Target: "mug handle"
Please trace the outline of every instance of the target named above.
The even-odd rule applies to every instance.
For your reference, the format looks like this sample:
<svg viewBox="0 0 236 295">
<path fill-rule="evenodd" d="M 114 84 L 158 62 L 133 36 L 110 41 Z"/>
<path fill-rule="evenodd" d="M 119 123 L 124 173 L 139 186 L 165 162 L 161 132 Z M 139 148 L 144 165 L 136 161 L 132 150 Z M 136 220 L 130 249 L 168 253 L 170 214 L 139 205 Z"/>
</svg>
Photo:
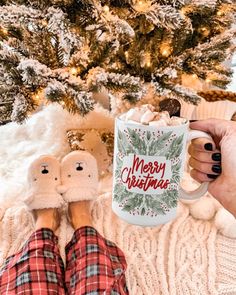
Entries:
<svg viewBox="0 0 236 295">
<path fill-rule="evenodd" d="M 180 184 L 180 197 L 181 199 L 190 200 L 194 200 L 198 199 L 204 195 L 208 191 L 208 187 L 209 183 L 207 182 L 203 182 L 198 188 L 192 191 L 186 191 Z M 189 142 L 194 139 L 199 138 L 207 138 L 212 140 L 212 137 L 208 134 L 202 131 L 196 130 L 190 130 L 189 132 L 187 141 Z"/>
</svg>

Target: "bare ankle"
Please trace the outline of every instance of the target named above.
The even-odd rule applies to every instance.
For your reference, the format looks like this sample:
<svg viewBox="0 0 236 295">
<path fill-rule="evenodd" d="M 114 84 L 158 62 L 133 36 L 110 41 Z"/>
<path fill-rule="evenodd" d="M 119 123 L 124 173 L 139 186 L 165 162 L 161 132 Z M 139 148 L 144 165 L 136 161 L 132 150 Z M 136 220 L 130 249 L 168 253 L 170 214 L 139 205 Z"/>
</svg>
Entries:
<svg viewBox="0 0 236 295">
<path fill-rule="evenodd" d="M 68 211 L 71 224 L 75 230 L 83 226 L 92 226 L 92 222 L 90 212 L 90 202 L 88 201 L 77 201 L 79 202 L 74 202 L 69 204 L 69 206 Z"/>
<path fill-rule="evenodd" d="M 57 231 L 55 230 L 59 227 L 60 221 L 60 219 L 59 215 L 58 210 L 53 208 L 48 208 L 50 209 L 42 209 L 34 210 L 35 222 L 35 226 L 36 230 L 43 228 L 48 228 L 52 230 L 53 231 Z"/>
</svg>

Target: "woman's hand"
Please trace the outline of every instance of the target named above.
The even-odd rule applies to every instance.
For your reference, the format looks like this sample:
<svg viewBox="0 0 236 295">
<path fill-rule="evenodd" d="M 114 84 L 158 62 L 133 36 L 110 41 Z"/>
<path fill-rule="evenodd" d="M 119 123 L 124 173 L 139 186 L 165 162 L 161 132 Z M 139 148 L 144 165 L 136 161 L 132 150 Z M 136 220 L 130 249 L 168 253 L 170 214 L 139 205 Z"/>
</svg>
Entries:
<svg viewBox="0 0 236 295">
<path fill-rule="evenodd" d="M 189 148 L 189 152 L 191 156 L 189 161 L 190 165 L 193 169 L 191 172 L 191 176 L 199 182 L 210 182 L 209 187 L 209 192 L 229 211 L 236 217 L 236 122 L 213 119 L 209 119 L 207 120 L 197 121 L 190 124 L 191 129 L 199 130 L 207 132 L 212 136 L 213 140 L 202 138 L 193 140 Z"/>
</svg>

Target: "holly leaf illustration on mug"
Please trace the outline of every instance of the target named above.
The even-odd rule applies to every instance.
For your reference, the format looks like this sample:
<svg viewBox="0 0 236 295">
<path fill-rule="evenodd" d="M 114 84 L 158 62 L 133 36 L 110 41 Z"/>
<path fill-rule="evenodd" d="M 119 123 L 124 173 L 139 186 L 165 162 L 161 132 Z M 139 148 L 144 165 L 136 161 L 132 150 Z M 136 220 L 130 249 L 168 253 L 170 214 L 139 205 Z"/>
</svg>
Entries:
<svg viewBox="0 0 236 295">
<path fill-rule="evenodd" d="M 127 192 L 124 186 L 120 184 L 116 184 L 114 188 L 114 199 L 118 202 L 120 203 L 121 202 L 125 199 L 127 198 Z"/>
<path fill-rule="evenodd" d="M 134 197 L 128 198 L 123 208 L 123 211 L 127 211 L 130 212 L 140 207 L 143 201 L 143 196 L 139 194 L 134 194 Z"/>
<path fill-rule="evenodd" d="M 148 142 L 151 138 L 151 132 L 149 131 L 146 132 L 146 138 Z"/>
<path fill-rule="evenodd" d="M 165 146 L 166 145 L 166 141 L 168 140 L 172 133 L 172 131 L 170 131 L 163 134 L 156 139 L 153 140 L 150 145 L 148 151 L 148 155 L 152 156 L 156 155 L 157 157 Z"/>
<path fill-rule="evenodd" d="M 122 138 L 123 140 L 123 135 L 121 131 L 119 130 L 118 129 L 118 133 L 117 140 L 118 149 L 122 154 L 124 151 L 123 142 Z"/>
<path fill-rule="evenodd" d="M 119 177 L 120 175 L 121 169 L 123 164 L 122 160 L 118 157 L 117 156 L 116 166 L 115 177 Z"/>
<path fill-rule="evenodd" d="M 135 149 L 137 154 L 138 151 L 140 155 L 145 155 L 146 153 L 146 149 L 147 147 L 145 142 L 136 131 L 129 128 L 127 128 L 127 130 L 129 134 L 131 142 L 131 143 Z"/>
<path fill-rule="evenodd" d="M 176 163 L 178 164 L 172 165 L 172 178 L 173 182 L 178 184 L 180 181 L 180 176 L 181 162 Z"/>
<path fill-rule="evenodd" d="M 125 134 L 119 130 L 118 131 L 118 138 L 117 142 L 118 146 L 118 150 L 123 154 L 126 155 L 130 154 L 135 153 L 135 151 L 133 147 L 129 142 Z"/>
<path fill-rule="evenodd" d="M 144 201 L 146 201 L 147 207 L 148 208 L 150 208 L 152 212 L 156 214 L 163 215 L 165 214 L 165 210 L 162 208 L 162 204 L 159 200 L 161 199 L 159 198 L 155 198 L 151 196 L 150 196 Z"/>
<path fill-rule="evenodd" d="M 176 190 L 171 190 L 164 192 L 162 196 L 162 200 L 166 205 L 169 208 L 175 208 L 177 204 L 178 191 Z"/>
<path fill-rule="evenodd" d="M 182 134 L 181 136 L 177 137 L 174 139 L 173 140 L 168 148 L 168 150 L 166 154 L 166 158 L 169 159 L 177 157 L 179 157 L 183 149 L 183 141 L 184 135 Z"/>
</svg>

